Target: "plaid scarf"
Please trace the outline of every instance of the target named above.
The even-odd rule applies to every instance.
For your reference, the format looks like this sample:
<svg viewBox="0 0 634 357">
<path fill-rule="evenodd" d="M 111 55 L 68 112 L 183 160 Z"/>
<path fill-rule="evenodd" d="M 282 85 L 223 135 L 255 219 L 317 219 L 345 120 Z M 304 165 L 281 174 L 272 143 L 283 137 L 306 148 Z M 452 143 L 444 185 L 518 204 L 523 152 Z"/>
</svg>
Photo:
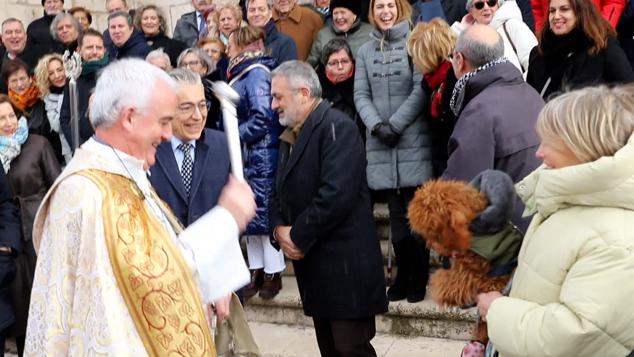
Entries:
<svg viewBox="0 0 634 357">
<path fill-rule="evenodd" d="M 479 67 L 472 71 L 465 74 L 457 81 L 452 93 L 450 101 L 450 108 L 457 118 L 462 108 L 465 95 L 465 88 L 471 78 L 475 76 L 479 73 L 483 71 L 501 63 L 505 63 L 509 61 L 504 56 L 495 60 L 489 62 Z"/>
</svg>

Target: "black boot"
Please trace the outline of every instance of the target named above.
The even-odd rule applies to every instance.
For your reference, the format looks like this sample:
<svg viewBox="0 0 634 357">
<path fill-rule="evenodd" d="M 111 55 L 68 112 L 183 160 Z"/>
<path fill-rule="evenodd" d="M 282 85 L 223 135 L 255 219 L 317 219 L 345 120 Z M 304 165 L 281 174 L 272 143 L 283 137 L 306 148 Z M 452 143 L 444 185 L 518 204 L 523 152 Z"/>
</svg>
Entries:
<svg viewBox="0 0 634 357">
<path fill-rule="evenodd" d="M 411 270 L 408 283 L 407 294 L 407 301 L 411 303 L 419 302 L 424 299 L 426 293 L 426 289 L 429 277 L 429 251 L 419 237 L 411 237 L 412 241 L 410 244 L 410 252 Z"/>
<path fill-rule="evenodd" d="M 392 285 L 387 291 L 388 301 L 397 301 L 405 299 L 407 296 L 407 289 L 410 272 L 410 266 L 408 257 L 407 244 L 404 240 L 402 240 L 393 244 L 395 260 L 397 267 L 396 276 Z"/>
</svg>

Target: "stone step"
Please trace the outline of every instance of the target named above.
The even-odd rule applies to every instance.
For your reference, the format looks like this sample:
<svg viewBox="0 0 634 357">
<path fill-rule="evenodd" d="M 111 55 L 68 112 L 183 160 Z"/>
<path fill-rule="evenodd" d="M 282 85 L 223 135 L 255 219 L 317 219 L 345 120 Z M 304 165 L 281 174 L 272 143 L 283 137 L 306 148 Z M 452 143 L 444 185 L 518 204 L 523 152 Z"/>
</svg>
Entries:
<svg viewBox="0 0 634 357">
<path fill-rule="evenodd" d="M 316 357 L 320 356 L 313 327 L 255 322 L 250 322 L 249 325 L 263 357 Z M 408 338 L 399 336 L 377 333 L 371 343 L 380 357 L 402 357 L 417 356 L 436 357 L 459 356 L 465 341 L 419 337 L 412 337 Z"/>
<path fill-rule="evenodd" d="M 475 308 L 467 310 L 440 307 L 427 297 L 419 303 L 411 304 L 405 301 L 391 302 L 387 313 L 377 316 L 377 332 L 382 333 L 401 336 L 413 336 L 439 338 L 455 340 L 464 340 L 468 339 L 476 317 Z M 266 323 L 279 323 L 293 325 L 312 326 L 312 319 L 304 315 L 301 305 L 296 280 L 289 276 L 283 276 L 283 288 L 273 300 L 261 300 L 257 295 L 247 301 L 245 307 L 248 319 L 255 322 Z"/>
</svg>

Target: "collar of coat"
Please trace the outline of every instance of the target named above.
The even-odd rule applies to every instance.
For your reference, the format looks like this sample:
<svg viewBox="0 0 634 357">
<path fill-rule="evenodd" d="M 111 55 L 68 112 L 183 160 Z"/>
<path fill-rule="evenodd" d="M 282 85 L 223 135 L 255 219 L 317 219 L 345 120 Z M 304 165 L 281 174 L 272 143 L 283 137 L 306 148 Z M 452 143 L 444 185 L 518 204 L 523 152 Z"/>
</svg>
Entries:
<svg viewBox="0 0 634 357">
<path fill-rule="evenodd" d="M 289 19 L 298 24 L 300 23 L 302 16 L 303 11 L 302 13 L 303 8 L 299 5 L 295 4 L 294 8 L 291 10 L 289 14 L 285 19 Z M 276 9 L 273 9 L 272 16 L 273 20 L 276 22 L 282 20 L 279 15 Z"/>
<path fill-rule="evenodd" d="M 591 162 L 554 169 L 548 168 L 544 165 L 534 171 L 516 185 L 516 191 L 525 203 L 524 217 L 537 212 L 545 218 L 560 210 L 575 206 L 620 208 L 634 211 L 634 202 L 631 198 L 631 194 L 634 190 L 634 133 L 625 145 L 612 156 L 605 156 Z"/>
<path fill-rule="evenodd" d="M 309 109 L 306 114 L 296 126 L 291 128 L 287 127 L 280 136 L 280 140 L 288 143 L 293 146 L 302 129 L 308 117 L 312 114 L 322 101 L 322 98 L 316 98 Z"/>
</svg>

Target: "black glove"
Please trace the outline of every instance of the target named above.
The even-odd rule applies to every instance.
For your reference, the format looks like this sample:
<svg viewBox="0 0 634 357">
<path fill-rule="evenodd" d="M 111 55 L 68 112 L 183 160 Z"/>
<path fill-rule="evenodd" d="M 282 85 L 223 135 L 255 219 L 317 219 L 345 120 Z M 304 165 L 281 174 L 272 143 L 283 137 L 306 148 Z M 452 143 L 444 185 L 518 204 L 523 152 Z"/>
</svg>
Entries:
<svg viewBox="0 0 634 357">
<path fill-rule="evenodd" d="M 488 198 L 489 204 L 470 224 L 470 231 L 476 235 L 493 234 L 498 232 L 503 229 L 510 220 L 514 210 L 514 206 L 516 198 L 516 194 L 513 181 L 506 173 L 496 170 L 485 170 L 476 176 L 469 184 L 473 186 L 481 192 Z"/>
<path fill-rule="evenodd" d="M 377 137 L 381 142 L 391 148 L 395 147 L 400 139 L 400 135 L 393 130 L 389 124 L 383 123 L 379 123 L 374 126 L 371 132 L 372 135 Z"/>
<path fill-rule="evenodd" d="M 0 252 L 0 289 L 8 287 L 12 282 L 16 272 L 15 259 L 10 253 Z"/>
</svg>

